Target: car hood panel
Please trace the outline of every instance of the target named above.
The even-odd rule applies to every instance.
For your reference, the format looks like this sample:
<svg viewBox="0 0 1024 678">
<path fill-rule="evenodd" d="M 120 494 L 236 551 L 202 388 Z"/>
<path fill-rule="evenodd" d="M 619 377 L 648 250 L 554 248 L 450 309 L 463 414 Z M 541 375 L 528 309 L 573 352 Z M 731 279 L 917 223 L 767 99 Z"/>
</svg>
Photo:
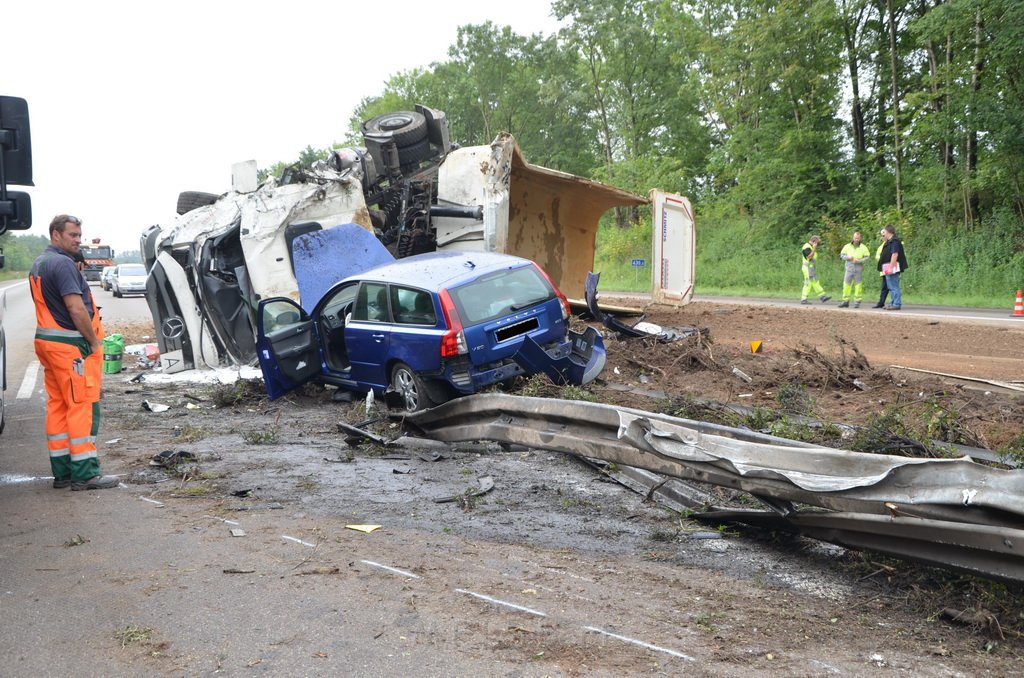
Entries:
<svg viewBox="0 0 1024 678">
<path fill-rule="evenodd" d="M 296 237 L 292 245 L 294 268 L 302 307 L 307 313 L 311 313 L 316 304 L 333 285 L 343 279 L 360 273 L 373 267 L 394 261 L 394 257 L 376 237 L 373 233 L 356 224 L 342 224 L 326 230 L 316 231 Z"/>
</svg>

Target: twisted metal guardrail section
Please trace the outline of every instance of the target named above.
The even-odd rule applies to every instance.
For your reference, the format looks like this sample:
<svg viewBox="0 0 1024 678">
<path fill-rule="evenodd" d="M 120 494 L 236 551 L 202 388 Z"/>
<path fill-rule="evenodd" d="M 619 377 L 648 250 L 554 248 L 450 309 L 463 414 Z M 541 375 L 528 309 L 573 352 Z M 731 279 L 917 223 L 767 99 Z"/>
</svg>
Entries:
<svg viewBox="0 0 1024 678">
<path fill-rule="evenodd" d="M 705 514 L 705 518 L 726 519 L 790 529 L 824 541 L 881 552 L 1005 581 L 1024 582 L 1024 471 L 991 468 L 967 459 L 920 459 L 837 450 L 733 428 L 632 409 L 586 402 L 481 393 L 406 417 L 407 427 L 425 437 L 447 442 L 487 440 L 561 452 L 642 469 L 686 481 L 697 481 L 745 491 L 763 501 L 772 511 L 718 511 Z"/>
</svg>

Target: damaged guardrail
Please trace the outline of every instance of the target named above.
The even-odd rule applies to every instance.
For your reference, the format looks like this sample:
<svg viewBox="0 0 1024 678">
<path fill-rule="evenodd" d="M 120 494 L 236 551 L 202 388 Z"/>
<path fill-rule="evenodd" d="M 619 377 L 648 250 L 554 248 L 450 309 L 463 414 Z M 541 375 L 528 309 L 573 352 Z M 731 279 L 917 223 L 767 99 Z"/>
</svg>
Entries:
<svg viewBox="0 0 1024 678">
<path fill-rule="evenodd" d="M 704 482 L 749 492 L 771 508 L 772 512 L 728 511 L 729 520 L 783 526 L 822 540 L 872 550 L 1007 581 L 1024 582 L 1024 471 L 995 469 L 966 459 L 923 459 L 851 452 L 790 441 L 754 432 L 603 404 L 492 394 L 465 397 L 407 417 L 406 424 L 421 435 L 446 442 L 488 440 L 562 452 L 638 468 L 684 480 Z"/>
</svg>

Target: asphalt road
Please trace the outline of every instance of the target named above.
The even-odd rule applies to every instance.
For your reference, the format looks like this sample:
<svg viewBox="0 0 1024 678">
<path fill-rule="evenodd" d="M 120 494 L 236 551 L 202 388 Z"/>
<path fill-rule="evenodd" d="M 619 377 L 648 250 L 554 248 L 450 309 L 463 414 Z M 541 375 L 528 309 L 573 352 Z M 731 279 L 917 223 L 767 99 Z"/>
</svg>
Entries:
<svg viewBox="0 0 1024 678">
<path fill-rule="evenodd" d="M 224 568 L 263 573 L 280 569 L 281 562 L 306 550 L 309 538 L 293 517 L 246 515 L 244 527 L 250 534 L 274 534 L 269 542 L 211 539 L 206 531 L 222 534 L 229 529 L 221 520 L 205 520 L 194 530 L 181 530 L 180 521 L 190 519 L 173 507 L 157 510 L 126 488 L 97 492 L 54 491 L 45 450 L 45 389 L 31 343 L 36 321 L 26 282 L 7 285 L 6 327 L 9 343 L 8 424 L 0 442 L 0 676 L 98 676 L 195 675 L 196 666 L 203 666 L 202 674 L 235 675 L 255 673 L 274 675 L 259 665 L 287 666 L 286 675 L 487 675 L 491 663 L 434 648 L 428 657 L 412 652 L 382 650 L 380 644 L 361 641 L 381 636 L 382 617 L 401 614 L 404 575 L 370 565 L 356 564 L 356 571 L 380 573 L 373 606 L 359 587 L 332 590 L 329 604 L 308 592 L 297 595 L 286 571 L 253 597 L 254 579 L 265 575 L 225 577 Z M 94 286 L 93 292 L 107 322 L 148 319 L 144 297 L 116 298 Z M 164 638 L 173 634 L 175 654 L 198 659 L 186 670 L 162 657 L 158 637 L 141 653 L 129 633 L 146 633 L 142 621 L 162 629 Z M 306 536 L 293 542 L 277 538 L 281 533 Z M 300 634 L 312 642 L 293 642 Z M 101 461 L 105 444 L 101 425 Z"/>
<path fill-rule="evenodd" d="M 758 607 L 745 621 L 753 627 L 723 642 L 718 634 L 695 634 L 676 623 L 700 607 L 701 596 L 676 577 L 696 576 L 696 570 L 636 559 L 614 559 L 570 549 L 546 550 L 529 543 L 511 545 L 393 529 L 373 540 L 318 517 L 296 505 L 282 511 L 246 512 L 230 523 L 180 499 L 165 504 L 145 496 L 146 486 L 133 485 L 100 492 L 53 491 L 44 441 L 44 395 L 30 340 L 36 323 L 25 283 L 8 289 L 6 328 L 10 344 L 8 426 L 0 443 L 0 676 L 275 675 L 303 676 L 628 675 L 645 674 L 739 676 L 854 674 L 874 669 L 863 650 L 819 641 L 788 649 L 782 665 L 774 646 L 764 647 L 755 626 L 770 624 Z M 917 675 L 951 675 L 948 659 L 935 659 L 916 647 L 911 651 L 886 648 L 887 662 Z M 107 322 L 149 318 L 142 298 L 116 299 L 94 287 Z M 715 583 L 717 574 L 705 571 L 698 579 L 748 602 L 780 594 L 742 581 Z M 575 656 L 601 658 L 597 668 L 572 664 Z M 102 436 L 101 455 L 116 453 L 117 446 Z M 132 641 L 132 635 L 153 632 L 147 643 Z M 738 654 L 721 659 L 722 648 L 731 644 Z M 244 529 L 245 537 L 231 538 L 230 529 Z M 564 647 L 558 662 L 549 654 Z M 323 571 L 323 562 L 341 566 Z M 762 303 L 731 299 L 725 303 Z"/>
</svg>

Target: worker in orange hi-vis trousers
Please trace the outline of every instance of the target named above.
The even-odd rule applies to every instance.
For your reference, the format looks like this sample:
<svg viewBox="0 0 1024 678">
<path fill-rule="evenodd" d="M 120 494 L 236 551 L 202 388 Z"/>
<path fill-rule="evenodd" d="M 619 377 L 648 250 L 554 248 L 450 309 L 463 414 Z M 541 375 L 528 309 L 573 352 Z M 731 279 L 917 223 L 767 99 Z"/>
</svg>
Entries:
<svg viewBox="0 0 1024 678">
<path fill-rule="evenodd" d="M 46 432 L 54 489 L 88 490 L 116 487 L 119 483 L 117 477 L 101 475 L 95 442 L 99 426 L 103 328 L 88 283 L 78 269 L 73 258 L 80 248 L 81 220 L 71 215 L 57 215 L 49 226 L 51 245 L 34 261 L 29 280 L 36 311 L 37 328 L 34 348 L 44 370 L 44 381 L 48 397 L 46 423 Z"/>
</svg>

